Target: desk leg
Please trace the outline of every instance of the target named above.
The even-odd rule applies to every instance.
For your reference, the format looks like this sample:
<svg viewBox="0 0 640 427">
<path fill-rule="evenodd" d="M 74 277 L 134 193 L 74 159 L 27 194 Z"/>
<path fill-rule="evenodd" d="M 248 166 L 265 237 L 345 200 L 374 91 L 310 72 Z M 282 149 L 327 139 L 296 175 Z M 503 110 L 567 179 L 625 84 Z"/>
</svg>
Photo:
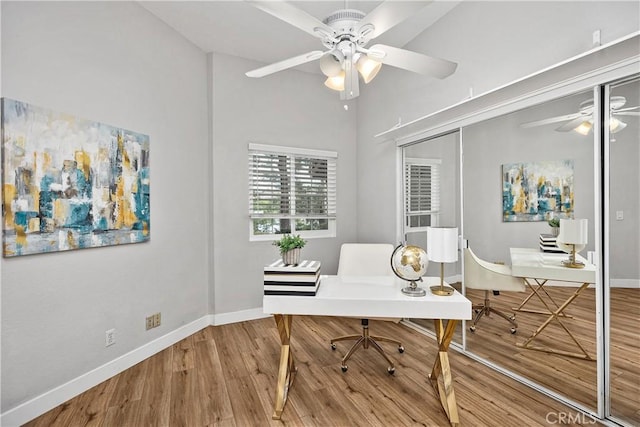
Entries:
<svg viewBox="0 0 640 427">
<path fill-rule="evenodd" d="M 278 374 L 274 413 L 273 412 L 272 419 L 279 420 L 283 411 L 287 398 L 289 389 L 292 385 L 297 371 L 291 351 L 290 344 L 292 320 L 293 316 L 289 315 L 275 314 L 274 317 L 280 337 L 281 345 L 281 354 Z"/>
<path fill-rule="evenodd" d="M 448 348 L 455 331 L 457 320 L 448 320 L 445 327 L 443 321 L 439 319 L 435 321 L 435 328 L 438 344 L 438 355 L 434 363 L 432 371 L 429 377 L 431 383 L 436 392 L 439 396 L 442 406 L 452 426 L 459 426 L 459 420 L 457 407 L 448 357 Z"/>
<path fill-rule="evenodd" d="M 553 312 L 539 294 L 536 294 L 551 313 L 544 323 L 524 342 L 516 344 L 518 347 L 550 353 L 579 358 L 587 360 L 594 360 L 586 351 L 575 337 L 562 322 L 560 318 L 563 312 L 579 295 L 590 283 L 584 283 L 559 307 Z M 557 350 L 549 348 L 544 348 L 531 346 L 531 342 L 554 320 L 557 321 L 574 342 L 581 351 L 581 353 L 576 353 Z"/>
<path fill-rule="evenodd" d="M 560 307 L 548 292 L 544 286 L 547 282 L 547 279 L 543 280 L 533 279 L 537 285 L 537 290 L 534 286 L 527 278 L 523 278 L 523 280 L 527 286 L 532 290 L 527 297 L 522 301 L 518 307 L 513 307 L 512 309 L 517 312 L 524 312 L 538 314 L 544 314 L 548 315 L 552 313 L 552 310 L 546 311 L 526 309 L 524 307 L 535 294 L 540 298 L 539 291 L 542 291 L 553 304 L 554 304 L 556 308 Z M 572 318 L 573 316 L 562 313 L 561 316 L 563 317 Z"/>
</svg>

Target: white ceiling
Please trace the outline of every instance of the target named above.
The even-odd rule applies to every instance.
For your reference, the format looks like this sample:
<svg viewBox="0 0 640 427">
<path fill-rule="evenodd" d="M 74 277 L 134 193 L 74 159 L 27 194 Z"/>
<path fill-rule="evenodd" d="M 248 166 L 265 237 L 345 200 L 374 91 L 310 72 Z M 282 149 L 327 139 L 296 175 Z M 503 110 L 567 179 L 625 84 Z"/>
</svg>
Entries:
<svg viewBox="0 0 640 427">
<path fill-rule="evenodd" d="M 215 1 L 141 1 L 139 4 L 173 28 L 205 52 L 217 52 L 242 57 L 268 64 L 315 50 L 324 50 L 320 40 L 242 1 Z M 375 39 L 375 43 L 381 43 L 401 48 L 460 3 L 460 1 L 424 1 L 426 6 L 421 11 Z M 346 7 L 360 10 L 367 13 L 374 9 L 382 1 L 351 1 L 295 1 L 289 2 L 320 20 L 335 11 Z M 317 62 L 298 67 L 298 69 L 311 72 L 319 72 Z"/>
</svg>

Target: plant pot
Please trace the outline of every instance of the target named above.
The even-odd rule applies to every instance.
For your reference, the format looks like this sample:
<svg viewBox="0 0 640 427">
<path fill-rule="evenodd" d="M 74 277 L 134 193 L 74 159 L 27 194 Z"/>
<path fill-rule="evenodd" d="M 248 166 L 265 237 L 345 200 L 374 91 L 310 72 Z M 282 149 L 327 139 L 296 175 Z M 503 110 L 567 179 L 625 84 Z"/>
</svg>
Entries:
<svg viewBox="0 0 640 427">
<path fill-rule="evenodd" d="M 551 235 L 555 237 L 557 237 L 559 234 L 559 227 L 551 227 Z"/>
<path fill-rule="evenodd" d="M 296 248 L 288 251 L 282 254 L 282 259 L 285 265 L 295 265 L 299 264 L 300 260 L 300 252 L 301 252 L 300 248 Z"/>
</svg>

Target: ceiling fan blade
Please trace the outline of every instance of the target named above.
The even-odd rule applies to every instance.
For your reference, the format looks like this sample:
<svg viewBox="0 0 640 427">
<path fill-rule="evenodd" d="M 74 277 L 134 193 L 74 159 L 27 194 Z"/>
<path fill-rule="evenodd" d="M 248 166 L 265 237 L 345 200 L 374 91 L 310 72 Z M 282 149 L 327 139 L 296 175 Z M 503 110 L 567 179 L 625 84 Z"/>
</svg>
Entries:
<svg viewBox="0 0 640 427">
<path fill-rule="evenodd" d="M 591 117 L 587 115 L 580 115 L 580 116 L 564 124 L 557 128 L 556 127 L 556 131 L 567 132 L 573 130 L 579 126 L 585 121 L 589 121 Z"/>
<path fill-rule="evenodd" d="M 374 27 L 373 32 L 368 34 L 368 39 L 372 39 L 380 35 L 411 16 L 430 3 L 432 1 L 411 1 L 403 2 L 385 1 L 378 6 L 363 18 L 358 24 L 357 30 L 362 29 L 365 25 L 370 24 Z"/>
<path fill-rule="evenodd" d="M 259 78 L 267 75 L 313 61 L 318 59 L 323 55 L 323 51 L 313 51 L 294 57 L 256 69 L 250 71 L 246 73 L 248 77 Z"/>
<path fill-rule="evenodd" d="M 529 128 L 549 124 L 567 121 L 568 120 L 572 120 L 578 117 L 583 116 L 579 113 L 575 113 L 566 115 L 549 118 L 536 121 L 529 122 L 521 124 L 520 127 L 525 128 Z"/>
<path fill-rule="evenodd" d="M 433 57 L 410 51 L 381 44 L 377 44 L 369 48 L 367 55 L 372 59 L 382 62 L 384 64 L 415 72 L 420 74 L 427 75 L 442 79 L 452 74 L 457 69 L 457 63 L 442 59 Z"/>
<path fill-rule="evenodd" d="M 325 31 L 328 34 L 335 34 L 333 29 L 316 18 L 302 10 L 290 4 L 283 1 L 247 0 L 246 1 L 255 7 L 304 31 L 316 37 L 321 37 Z M 317 32 L 318 28 L 322 32 Z"/>
<path fill-rule="evenodd" d="M 619 109 L 613 109 L 611 110 L 615 113 L 625 112 L 638 109 L 640 108 L 640 106 L 636 106 L 634 107 L 630 107 Z"/>
<path fill-rule="evenodd" d="M 624 112 L 614 112 L 613 114 L 617 116 L 617 115 L 632 116 L 640 116 L 640 112 L 626 111 L 622 111 Z"/>
</svg>

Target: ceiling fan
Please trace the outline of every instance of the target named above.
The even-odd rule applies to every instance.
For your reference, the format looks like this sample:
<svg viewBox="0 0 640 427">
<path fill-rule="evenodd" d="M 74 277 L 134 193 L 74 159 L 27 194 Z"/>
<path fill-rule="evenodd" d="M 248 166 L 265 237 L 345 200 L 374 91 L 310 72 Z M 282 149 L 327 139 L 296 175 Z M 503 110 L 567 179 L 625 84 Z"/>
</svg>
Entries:
<svg viewBox="0 0 640 427">
<path fill-rule="evenodd" d="M 578 112 L 572 114 L 559 116 L 541 120 L 521 124 L 521 127 L 528 128 L 556 123 L 565 122 L 554 130 L 564 132 L 573 130 L 583 135 L 587 135 L 591 130 L 593 126 L 594 105 L 593 98 L 580 102 Z M 627 126 L 618 116 L 640 116 L 640 111 L 632 111 L 638 110 L 640 106 L 622 108 L 626 103 L 626 98 L 622 96 L 612 96 L 610 99 L 610 110 L 609 131 L 613 134 L 619 132 Z"/>
<path fill-rule="evenodd" d="M 383 64 L 442 79 L 450 75 L 455 71 L 457 63 L 382 44 L 377 44 L 367 48 L 367 43 L 406 19 L 424 7 L 428 2 L 409 1 L 405 2 L 385 1 L 368 14 L 354 9 L 340 9 L 321 21 L 302 10 L 288 3 L 281 1 L 258 1 L 247 1 L 257 8 L 274 16 L 318 38 L 327 50 L 315 50 L 247 72 L 247 76 L 257 78 L 313 61 L 319 60 L 320 69 L 327 77 L 325 85 L 334 90 L 340 91 L 340 100 L 353 99 L 359 95 L 359 72 L 365 83 L 369 83 L 376 75 Z"/>
</svg>

